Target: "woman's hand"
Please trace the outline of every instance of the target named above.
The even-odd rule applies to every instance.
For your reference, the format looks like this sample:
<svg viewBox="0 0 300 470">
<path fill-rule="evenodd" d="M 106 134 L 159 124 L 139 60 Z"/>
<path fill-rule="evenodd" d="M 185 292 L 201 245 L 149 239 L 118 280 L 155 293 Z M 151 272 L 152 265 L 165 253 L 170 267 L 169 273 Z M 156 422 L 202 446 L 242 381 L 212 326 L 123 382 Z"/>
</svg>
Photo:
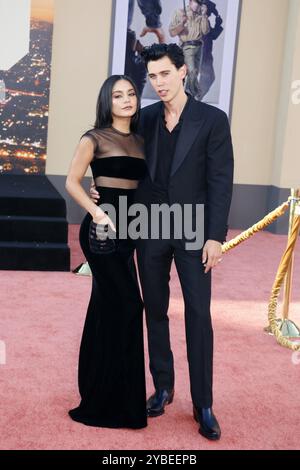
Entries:
<svg viewBox="0 0 300 470">
<path fill-rule="evenodd" d="M 106 225 L 107 225 L 111 228 L 113 232 L 116 232 L 116 229 L 112 221 L 108 215 L 99 207 L 98 206 L 93 217 L 93 221 L 97 224 L 105 226 Z"/>
</svg>

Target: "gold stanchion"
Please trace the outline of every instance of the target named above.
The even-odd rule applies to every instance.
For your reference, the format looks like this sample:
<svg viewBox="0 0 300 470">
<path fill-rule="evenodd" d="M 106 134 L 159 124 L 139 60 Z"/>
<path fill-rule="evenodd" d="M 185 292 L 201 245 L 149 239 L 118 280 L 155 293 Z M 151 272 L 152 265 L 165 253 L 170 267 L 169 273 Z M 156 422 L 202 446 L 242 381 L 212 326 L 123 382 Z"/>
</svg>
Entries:
<svg viewBox="0 0 300 470">
<path fill-rule="evenodd" d="M 292 190 L 289 199 L 252 226 L 234 238 L 222 245 L 222 254 L 231 250 L 271 224 L 285 213 L 290 205 L 290 214 L 288 244 L 280 263 L 272 289 L 271 297 L 269 303 L 269 326 L 263 329 L 270 334 L 274 334 L 277 340 L 281 345 L 294 350 L 300 350 L 300 342 L 291 341 L 287 338 L 293 338 L 295 339 L 300 337 L 300 330 L 295 323 L 288 319 L 289 308 L 291 292 L 293 264 L 293 252 L 300 230 L 300 189 Z M 283 310 L 283 318 L 276 318 L 276 312 L 279 294 L 282 285 L 285 281 L 284 305 Z"/>
<path fill-rule="evenodd" d="M 73 270 L 72 272 L 78 275 L 87 276 L 91 276 L 92 274 L 88 263 L 87 261 L 83 263 L 82 263 Z"/>
<path fill-rule="evenodd" d="M 289 226 L 288 245 L 282 257 L 276 276 L 272 289 L 269 305 L 269 326 L 264 330 L 275 335 L 278 343 L 285 347 L 295 350 L 300 350 L 300 342 L 291 341 L 287 338 L 293 338 L 295 339 L 300 337 L 300 331 L 295 323 L 288 319 L 291 294 L 293 267 L 293 259 L 294 249 L 299 235 L 300 227 L 300 190 L 292 190 L 290 200 L 291 204 Z M 280 289 L 285 281 L 283 308 L 283 315 L 282 319 L 276 318 L 276 311 Z"/>
<path fill-rule="evenodd" d="M 284 292 L 283 311 L 282 319 L 279 328 L 283 336 L 288 337 L 300 337 L 300 331 L 296 324 L 292 321 L 288 319 L 289 315 L 289 309 L 291 297 L 292 282 L 293 276 L 294 251 L 291 256 L 288 269 L 285 280 Z M 295 211 L 299 209 L 299 203 L 300 189 L 291 189 L 291 199 L 290 208 L 289 227 L 288 238 L 291 239 L 293 223 L 295 218 Z"/>
</svg>

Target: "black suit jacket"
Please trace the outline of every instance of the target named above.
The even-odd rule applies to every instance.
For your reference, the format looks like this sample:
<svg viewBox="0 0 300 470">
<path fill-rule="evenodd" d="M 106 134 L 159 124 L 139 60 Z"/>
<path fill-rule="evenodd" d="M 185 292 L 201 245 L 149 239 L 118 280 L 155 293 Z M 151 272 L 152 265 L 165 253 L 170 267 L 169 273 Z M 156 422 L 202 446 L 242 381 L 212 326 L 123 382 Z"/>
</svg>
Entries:
<svg viewBox="0 0 300 470">
<path fill-rule="evenodd" d="M 224 112 L 212 106 L 197 101 L 192 97 L 188 112 L 184 118 L 178 139 L 171 169 L 168 191 L 170 205 L 176 203 L 181 205 L 186 204 L 204 204 L 205 210 L 205 239 L 210 239 L 222 242 L 226 240 L 227 228 L 227 223 L 232 194 L 233 178 L 233 153 L 229 123 L 227 116 Z M 142 109 L 141 114 L 139 133 L 144 137 L 145 145 L 145 154 L 148 171 L 148 175 L 140 184 L 136 195 L 137 201 L 148 206 L 151 202 L 153 184 L 158 158 L 163 158 L 159 151 L 158 137 L 159 133 L 159 118 L 163 103 L 158 102 Z"/>
</svg>

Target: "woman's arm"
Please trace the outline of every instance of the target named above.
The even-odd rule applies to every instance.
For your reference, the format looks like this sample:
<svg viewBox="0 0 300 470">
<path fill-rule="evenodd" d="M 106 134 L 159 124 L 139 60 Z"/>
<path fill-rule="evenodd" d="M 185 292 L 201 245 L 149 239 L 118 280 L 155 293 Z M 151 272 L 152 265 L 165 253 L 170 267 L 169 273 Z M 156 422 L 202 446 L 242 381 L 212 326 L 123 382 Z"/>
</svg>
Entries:
<svg viewBox="0 0 300 470">
<path fill-rule="evenodd" d="M 94 222 L 104 224 L 109 224 L 115 232 L 115 228 L 111 220 L 103 210 L 92 201 L 86 193 L 81 184 L 81 181 L 85 174 L 93 158 L 94 150 L 94 145 L 90 138 L 84 136 L 79 143 L 75 151 L 66 181 L 65 187 L 68 192 L 78 204 L 91 214 Z"/>
</svg>

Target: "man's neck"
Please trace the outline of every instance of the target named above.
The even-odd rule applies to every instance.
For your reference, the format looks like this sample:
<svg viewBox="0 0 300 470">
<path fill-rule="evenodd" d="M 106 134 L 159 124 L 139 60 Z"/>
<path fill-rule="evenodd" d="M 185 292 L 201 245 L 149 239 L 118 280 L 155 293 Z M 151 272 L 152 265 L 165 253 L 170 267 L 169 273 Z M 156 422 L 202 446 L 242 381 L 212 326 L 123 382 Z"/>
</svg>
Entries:
<svg viewBox="0 0 300 470">
<path fill-rule="evenodd" d="M 172 101 L 164 103 L 165 109 L 165 114 L 171 116 L 175 117 L 176 116 L 180 116 L 183 110 L 188 99 L 188 98 L 186 94 L 183 89 Z"/>
</svg>

